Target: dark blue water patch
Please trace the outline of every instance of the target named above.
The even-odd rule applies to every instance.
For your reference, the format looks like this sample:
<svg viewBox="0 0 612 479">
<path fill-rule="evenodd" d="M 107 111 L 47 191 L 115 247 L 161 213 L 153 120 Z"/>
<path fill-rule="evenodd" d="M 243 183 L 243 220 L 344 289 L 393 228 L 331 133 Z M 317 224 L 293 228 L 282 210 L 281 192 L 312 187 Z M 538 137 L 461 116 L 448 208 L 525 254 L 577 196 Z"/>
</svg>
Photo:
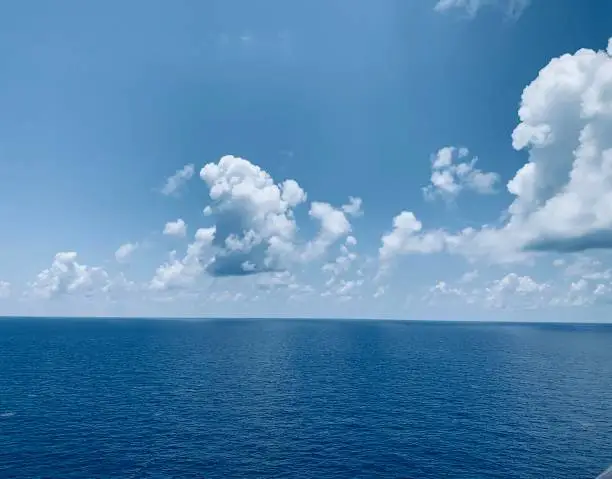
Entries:
<svg viewBox="0 0 612 479">
<path fill-rule="evenodd" d="M 612 326 L 419 323 L 410 322 L 271 320 L 259 321 L 29 320 L 0 320 L 0 477 L 72 477 L 337 478 L 593 478 L 612 463 Z"/>
</svg>

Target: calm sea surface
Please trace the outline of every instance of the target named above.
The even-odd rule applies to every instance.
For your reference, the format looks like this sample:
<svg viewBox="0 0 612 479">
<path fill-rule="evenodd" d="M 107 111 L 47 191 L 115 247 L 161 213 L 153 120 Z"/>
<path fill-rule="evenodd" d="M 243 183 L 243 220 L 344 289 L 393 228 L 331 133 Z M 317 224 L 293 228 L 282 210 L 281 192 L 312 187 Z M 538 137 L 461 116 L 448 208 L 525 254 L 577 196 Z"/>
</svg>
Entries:
<svg viewBox="0 0 612 479">
<path fill-rule="evenodd" d="M 591 479 L 612 464 L 612 326 L 466 324 L 282 320 L 207 321 L 0 319 L 0 478 L 9 478 L 409 478 L 518 478 Z"/>
</svg>

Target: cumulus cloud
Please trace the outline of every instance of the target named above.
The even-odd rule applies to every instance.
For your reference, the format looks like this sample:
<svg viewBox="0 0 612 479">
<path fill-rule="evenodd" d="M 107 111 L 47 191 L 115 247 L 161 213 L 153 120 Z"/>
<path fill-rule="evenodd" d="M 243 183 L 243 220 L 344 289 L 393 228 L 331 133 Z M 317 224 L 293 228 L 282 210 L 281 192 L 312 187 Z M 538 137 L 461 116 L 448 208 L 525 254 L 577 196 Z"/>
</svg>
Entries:
<svg viewBox="0 0 612 479">
<path fill-rule="evenodd" d="M 194 164 L 186 164 L 183 168 L 178 170 L 171 176 L 167 179 L 164 185 L 161 190 L 161 194 L 168 196 L 177 193 L 180 189 L 187 181 L 191 179 L 194 173 L 195 169 Z"/>
<path fill-rule="evenodd" d="M 341 297 L 347 297 L 354 293 L 356 289 L 363 285 L 364 280 L 361 279 L 357 280 L 341 280 L 335 290 L 335 294 Z"/>
<path fill-rule="evenodd" d="M 216 163 L 209 163 L 202 168 L 200 176 L 207 185 L 212 203 L 206 207 L 205 214 L 215 219 L 216 231 L 213 243 L 215 254 L 207 269 L 212 276 L 237 276 L 285 270 L 292 263 L 312 260 L 325 254 L 332 245 L 351 232 L 351 225 L 346 216 L 361 216 L 361 199 L 351 197 L 346 205 L 336 208 L 328 203 L 315 201 L 310 204 L 309 216 L 320 223 L 319 231 L 313 239 L 302 243 L 297 237 L 298 229 L 294 212 L 295 208 L 306 202 L 307 195 L 295 180 L 290 179 L 277 183 L 265 170 L 245 159 L 229 155 L 223 157 Z"/>
<path fill-rule="evenodd" d="M 529 150 L 529 162 L 521 168 L 508 184 L 508 191 L 516 197 L 509 209 L 511 217 L 505 230 L 522 232 L 523 247 L 531 250 L 567 252 L 598 248 L 610 248 L 612 243 L 612 138 L 609 133 L 612 128 L 612 61 L 610 47 L 607 52 L 585 49 L 553 59 L 539 73 L 536 79 L 524 89 L 519 113 L 520 123 L 512 134 L 513 148 Z"/>
<path fill-rule="evenodd" d="M 342 206 L 342 210 L 347 214 L 351 216 L 357 217 L 363 215 L 362 206 L 362 199 L 357 197 L 349 197 L 349 202 Z"/>
<path fill-rule="evenodd" d="M 115 253 L 115 257 L 118 262 L 123 262 L 127 261 L 132 254 L 138 247 L 138 243 L 127 243 L 122 245 L 117 249 Z"/>
<path fill-rule="evenodd" d="M 38 274 L 36 280 L 30 284 L 31 291 L 34 296 L 47 299 L 53 298 L 65 294 L 77 294 L 90 295 L 104 286 L 108 280 L 108 274 L 102 267 L 92 267 L 77 263 L 77 252 L 61 252 L 56 254 L 50 268 L 44 270 Z"/>
<path fill-rule="evenodd" d="M 612 79 L 612 41 L 606 51 L 582 50 L 553 59 L 524 90 L 519 111 L 520 122 L 511 135 L 514 149 L 529 151 L 529 160 L 508 183 L 507 189 L 515 197 L 505 214 L 502 227 L 467 228 L 455 234 L 441 231 L 423 232 L 421 223 L 408 211 L 395 218 L 393 232 L 384 236 L 380 255 L 381 259 L 400 253 L 429 253 L 445 250 L 473 257 L 483 257 L 494 262 L 524 260 L 533 252 L 551 251 L 564 253 L 612 247 L 612 162 Z M 441 168 L 454 163 L 444 152 L 434 163 Z"/>
<path fill-rule="evenodd" d="M 328 203 L 318 202 L 312 202 L 309 215 L 320 222 L 320 228 L 316 237 L 307 244 L 303 256 L 305 260 L 309 260 L 319 257 L 325 253 L 331 245 L 335 243 L 340 239 L 347 236 L 351 231 L 352 227 L 343 210 L 334 207 Z"/>
<path fill-rule="evenodd" d="M 514 273 L 509 273 L 500 280 L 496 280 L 490 290 L 501 292 L 524 293 L 528 293 L 539 292 L 544 290 L 549 286 L 545 283 L 539 283 L 529 276 L 525 275 L 521 276 Z"/>
<path fill-rule="evenodd" d="M 447 235 L 442 231 L 422 232 L 422 223 L 415 216 L 412 212 L 404 211 L 394 218 L 392 231 L 386 234 L 382 238 L 382 245 L 379 251 L 379 256 L 382 262 L 388 261 L 399 254 L 418 253 L 432 253 L 441 251 L 446 247 Z"/>
<path fill-rule="evenodd" d="M 325 283 L 326 291 L 326 295 L 337 294 L 340 296 L 347 296 L 350 290 L 363 285 L 363 279 L 359 278 L 350 280 L 342 279 L 344 277 L 353 275 L 348 273 L 355 270 L 354 266 L 358 257 L 352 248 L 356 245 L 357 241 L 352 235 L 345 238 L 344 244 L 340 244 L 339 253 L 334 260 L 326 263 L 322 266 L 322 271 L 328 275 Z M 363 272 L 357 271 L 357 276 L 363 276 Z"/>
<path fill-rule="evenodd" d="M 5 281 L 0 281 L 0 299 L 5 299 L 9 297 L 11 293 L 11 285 L 9 282 Z"/>
<path fill-rule="evenodd" d="M 228 155 L 221 158 L 218 163 L 209 163 L 202 168 L 200 175 L 209 188 L 209 192 L 212 203 L 209 212 L 216 222 L 216 232 L 213 243 L 217 251 L 208 269 L 209 273 L 215 276 L 242 275 L 282 269 L 286 257 L 293 252 L 295 235 L 297 228 L 293 212 L 294 208 L 306 200 L 306 194 L 295 180 L 288 180 L 277 185 L 267 172 L 245 159 Z"/>
<path fill-rule="evenodd" d="M 210 247 L 214 240 L 215 236 L 215 227 L 210 228 L 201 228 L 196 231 L 194 241 L 188 245 L 186 253 L 183 258 L 178 259 L 175 251 L 171 252 L 169 260 L 165 263 L 158 267 L 149 285 L 150 290 L 162 291 L 185 288 L 192 285 L 197 278 L 210 263 L 212 254 Z"/>
<path fill-rule="evenodd" d="M 531 277 L 526 275 L 522 276 L 513 273 L 509 273 L 500 280 L 496 280 L 489 286 L 485 290 L 485 300 L 487 305 L 494 308 L 523 307 L 541 307 L 546 301 L 542 293 L 546 291 L 550 286 L 546 283 L 539 283 Z"/>
<path fill-rule="evenodd" d="M 592 257 L 585 254 L 572 255 L 566 260 L 562 261 L 555 260 L 557 268 L 564 267 L 563 272 L 564 279 L 569 282 L 565 292 L 551 299 L 551 305 L 574 306 L 580 306 L 589 305 L 597 303 L 609 303 L 612 290 L 612 269 L 605 268 L 601 260 Z"/>
<path fill-rule="evenodd" d="M 545 294 L 550 292 L 551 288 L 548 283 L 541 283 L 527 275 L 519 275 L 515 273 L 510 273 L 499 279 L 490 281 L 480 286 L 469 287 L 465 284 L 452 285 L 444 281 L 440 281 L 430 288 L 425 298 L 430 304 L 434 304 L 441 298 L 450 298 L 467 304 L 481 306 L 494 309 L 518 309 L 542 307 L 548 304 L 550 298 Z"/>
<path fill-rule="evenodd" d="M 432 157 L 432 173 L 430 179 L 430 184 L 423 189 L 424 194 L 427 199 L 433 199 L 439 197 L 449 200 L 455 199 L 459 193 L 465 190 L 469 190 L 479 194 L 492 194 L 496 192 L 495 187 L 499 180 L 499 174 L 491 172 L 485 172 L 475 167 L 478 157 L 468 158 L 469 150 L 463 147 L 459 148 L 450 146 L 442 148 Z"/>
<path fill-rule="evenodd" d="M 589 282 L 582 278 L 570 283 L 565 293 L 554 297 L 550 300 L 550 304 L 554 306 L 584 306 L 591 305 L 597 301 L 604 291 L 605 286 L 603 285 L 596 287 L 597 295 L 593 294 L 595 293 Z"/>
<path fill-rule="evenodd" d="M 491 6 L 501 8 L 509 18 L 518 18 L 529 5 L 531 0 L 438 0 L 434 8 L 437 12 L 445 12 L 451 10 L 460 10 L 464 11 L 471 17 L 475 16 L 482 7 Z"/>
<path fill-rule="evenodd" d="M 517 247 L 517 242 L 510 232 L 485 225 L 480 229 L 468 227 L 456 233 L 450 233 L 442 229 L 434 230 L 424 230 L 422 224 L 412 212 L 404 211 L 394 218 L 392 231 L 382 235 L 382 245 L 379 250 L 379 263 L 384 271 L 395 257 L 402 255 L 413 254 L 428 254 L 444 252 L 463 255 L 473 260 L 483 258 L 495 263 L 511 263 L 528 259 L 528 255 Z"/>
<path fill-rule="evenodd" d="M 356 239 L 352 236 L 348 236 L 345 240 L 345 243 L 340 246 L 340 252 L 334 260 L 323 265 L 322 270 L 331 274 L 333 278 L 349 270 L 351 266 L 357 258 L 357 254 L 349 248 L 353 247 L 356 243 Z"/>
<path fill-rule="evenodd" d="M 180 218 L 174 221 L 167 222 L 164 228 L 163 233 L 165 235 L 181 237 L 185 237 L 187 230 L 187 224 Z"/>
<path fill-rule="evenodd" d="M 453 285 L 441 280 L 429 289 L 422 299 L 431 305 L 438 304 L 443 301 L 458 302 L 476 307 L 517 310 L 524 309 L 535 309 L 555 307 L 580 307 L 610 303 L 612 291 L 612 284 L 609 277 L 605 274 L 590 278 L 584 277 L 572 278 L 568 281 L 563 277 L 558 277 L 553 281 L 540 282 L 531 276 L 514 273 L 509 273 L 499 279 L 492 280 L 479 285 L 473 283 L 465 284 L 460 281 Z"/>
<path fill-rule="evenodd" d="M 434 286 L 429 289 L 429 293 L 436 295 L 445 295 L 464 296 L 465 294 L 462 289 L 450 286 L 446 281 L 438 281 Z"/>
<path fill-rule="evenodd" d="M 507 220 L 501 228 L 484 227 L 463 232 L 458 239 L 468 252 L 478 255 L 487 255 L 490 260 L 498 261 L 520 251 L 552 251 L 564 253 L 612 247 L 612 210 L 609 206 L 612 200 L 612 138 L 608 133 L 612 128 L 612 51 L 609 46 L 608 51 L 580 50 L 574 54 L 566 54 L 549 62 L 523 91 L 519 114 L 520 122 L 511 135 L 514 149 L 529 151 L 529 160 L 508 183 L 507 189 L 515 197 L 506 214 Z"/>
</svg>

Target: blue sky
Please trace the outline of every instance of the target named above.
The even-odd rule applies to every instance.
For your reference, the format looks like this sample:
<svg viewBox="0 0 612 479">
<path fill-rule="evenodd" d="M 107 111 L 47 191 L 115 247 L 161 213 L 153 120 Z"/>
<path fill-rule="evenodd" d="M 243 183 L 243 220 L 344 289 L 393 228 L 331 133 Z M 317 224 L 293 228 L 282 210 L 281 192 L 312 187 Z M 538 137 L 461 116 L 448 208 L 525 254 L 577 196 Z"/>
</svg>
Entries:
<svg viewBox="0 0 612 479">
<path fill-rule="evenodd" d="M 26 1 L 0 4 L 0 197 L 0 315 L 257 316 L 381 317 L 418 319 L 607 320 L 612 292 L 612 214 L 607 210 L 612 196 L 612 134 L 612 60 L 606 51 L 611 32 L 605 22 L 612 10 L 607 1 L 481 0 L 286 2 L 212 1 L 50 2 Z"/>
</svg>

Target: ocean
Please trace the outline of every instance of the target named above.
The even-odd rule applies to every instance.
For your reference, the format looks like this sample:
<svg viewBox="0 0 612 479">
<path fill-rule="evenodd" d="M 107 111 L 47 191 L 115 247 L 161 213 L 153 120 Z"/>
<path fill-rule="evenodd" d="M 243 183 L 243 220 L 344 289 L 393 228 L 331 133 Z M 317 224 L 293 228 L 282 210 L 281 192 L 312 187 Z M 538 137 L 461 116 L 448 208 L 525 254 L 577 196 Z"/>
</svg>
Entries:
<svg viewBox="0 0 612 479">
<path fill-rule="evenodd" d="M 437 478 L 593 479 L 612 463 L 612 326 L 592 325 L 397 322 L 387 321 L 280 320 L 206 320 L 0 319 L 0 478 L 15 478 Z"/>
</svg>

